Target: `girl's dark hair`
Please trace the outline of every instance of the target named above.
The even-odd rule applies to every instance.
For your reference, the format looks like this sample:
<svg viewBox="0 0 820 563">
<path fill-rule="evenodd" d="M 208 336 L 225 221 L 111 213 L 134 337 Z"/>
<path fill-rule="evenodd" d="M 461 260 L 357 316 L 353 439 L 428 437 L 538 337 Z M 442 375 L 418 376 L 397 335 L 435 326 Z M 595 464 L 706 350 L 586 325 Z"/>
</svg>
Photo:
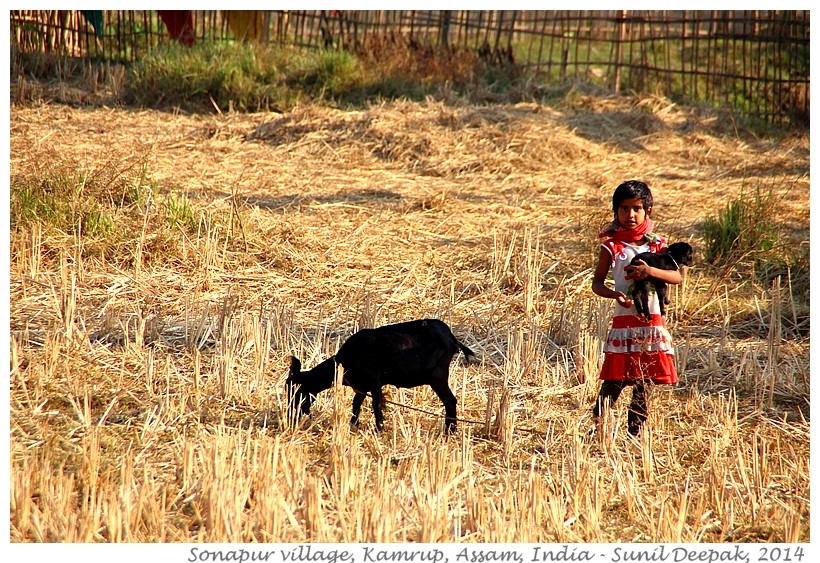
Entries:
<svg viewBox="0 0 820 563">
<path fill-rule="evenodd" d="M 637 198 L 642 200 L 644 208 L 648 212 L 653 208 L 653 199 L 651 191 L 646 183 L 636 180 L 632 180 L 621 183 L 616 189 L 613 195 L 612 203 L 616 218 L 617 216 L 617 210 L 619 206 L 624 200 Z"/>
</svg>

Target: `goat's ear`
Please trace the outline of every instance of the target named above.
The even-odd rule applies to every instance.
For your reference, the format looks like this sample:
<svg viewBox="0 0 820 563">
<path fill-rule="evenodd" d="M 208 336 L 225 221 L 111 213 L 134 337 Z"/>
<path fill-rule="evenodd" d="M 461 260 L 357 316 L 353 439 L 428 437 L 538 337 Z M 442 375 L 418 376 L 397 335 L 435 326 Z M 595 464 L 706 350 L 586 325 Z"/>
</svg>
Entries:
<svg viewBox="0 0 820 563">
<path fill-rule="evenodd" d="M 294 356 L 291 356 L 290 361 L 290 371 L 291 375 L 298 375 L 301 371 L 301 361 Z"/>
</svg>

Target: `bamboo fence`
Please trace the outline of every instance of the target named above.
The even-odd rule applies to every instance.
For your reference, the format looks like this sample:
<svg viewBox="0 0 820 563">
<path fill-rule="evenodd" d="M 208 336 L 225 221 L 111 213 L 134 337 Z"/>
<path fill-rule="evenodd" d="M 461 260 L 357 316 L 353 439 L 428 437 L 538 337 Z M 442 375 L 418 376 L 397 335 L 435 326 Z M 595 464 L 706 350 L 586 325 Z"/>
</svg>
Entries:
<svg viewBox="0 0 820 563">
<path fill-rule="evenodd" d="M 656 95 L 733 108 L 772 123 L 809 125 L 809 87 L 810 11 L 759 10 L 665 11 L 532 11 L 510 10 L 427 11 L 419 10 L 368 11 L 361 10 L 195 11 L 103 11 L 52 10 L 11 12 L 11 46 L 22 52 L 51 52 L 61 56 L 120 62 L 135 61 L 163 43 L 176 40 L 189 45 L 200 42 L 225 41 L 250 41 L 280 46 L 366 51 L 375 44 L 418 49 L 452 50 L 461 49 L 476 52 L 492 64 L 517 64 L 535 83 L 578 80 L 610 89 Z"/>
</svg>

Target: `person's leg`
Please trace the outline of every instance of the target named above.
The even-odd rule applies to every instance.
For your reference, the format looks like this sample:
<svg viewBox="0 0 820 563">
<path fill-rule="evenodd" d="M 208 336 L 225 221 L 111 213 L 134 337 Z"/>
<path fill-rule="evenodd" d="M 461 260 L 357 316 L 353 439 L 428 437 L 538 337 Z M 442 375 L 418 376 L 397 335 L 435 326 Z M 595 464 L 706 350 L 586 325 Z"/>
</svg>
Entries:
<svg viewBox="0 0 820 563">
<path fill-rule="evenodd" d="M 604 380 L 601 385 L 598 396 L 593 407 L 593 421 L 595 426 L 588 431 L 587 436 L 591 438 L 596 435 L 599 428 L 603 420 L 603 415 L 617 400 L 627 383 L 622 381 Z"/>
<path fill-rule="evenodd" d="M 638 436 L 643 425 L 647 419 L 649 397 L 651 390 L 651 382 L 643 380 L 637 380 L 634 384 L 632 394 L 632 398 L 628 410 L 627 418 L 628 428 L 628 433 L 634 437 Z"/>
<path fill-rule="evenodd" d="M 620 394 L 626 385 L 625 381 L 604 380 L 599 391 L 599 393 L 593 408 L 593 417 L 595 420 L 599 419 L 606 409 L 613 405 L 617 400 Z"/>
</svg>

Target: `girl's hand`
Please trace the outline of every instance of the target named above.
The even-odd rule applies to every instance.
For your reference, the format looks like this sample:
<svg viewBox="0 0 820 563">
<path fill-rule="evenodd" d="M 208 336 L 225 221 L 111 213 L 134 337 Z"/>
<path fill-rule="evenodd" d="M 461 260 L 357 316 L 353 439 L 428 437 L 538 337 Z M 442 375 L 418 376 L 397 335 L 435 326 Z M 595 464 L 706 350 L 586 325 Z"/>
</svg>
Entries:
<svg viewBox="0 0 820 563">
<path fill-rule="evenodd" d="M 615 291 L 615 297 L 616 301 L 623 307 L 627 308 L 631 308 L 633 305 L 633 300 L 627 296 L 627 295 L 620 291 Z"/>
<path fill-rule="evenodd" d="M 639 281 L 650 277 L 650 267 L 644 261 L 639 259 L 635 265 L 630 265 L 626 267 L 626 274 L 625 279 Z"/>
</svg>

